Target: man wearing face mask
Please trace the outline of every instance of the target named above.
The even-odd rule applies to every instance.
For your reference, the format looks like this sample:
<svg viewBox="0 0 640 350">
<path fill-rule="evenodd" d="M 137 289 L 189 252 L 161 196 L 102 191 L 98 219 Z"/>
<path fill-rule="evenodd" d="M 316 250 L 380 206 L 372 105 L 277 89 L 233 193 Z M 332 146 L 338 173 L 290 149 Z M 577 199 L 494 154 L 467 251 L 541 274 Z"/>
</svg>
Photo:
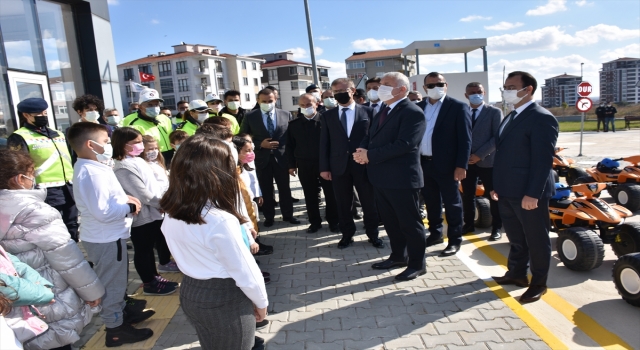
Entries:
<svg viewBox="0 0 640 350">
<path fill-rule="evenodd" d="M 500 240 L 502 223 L 499 212 L 498 203 L 490 198 L 490 192 L 493 187 L 493 161 L 495 154 L 495 138 L 503 115 L 500 109 L 485 104 L 483 100 L 485 93 L 484 88 L 478 81 L 467 84 L 465 95 L 469 101 L 469 111 L 471 115 L 472 131 L 472 138 L 471 153 L 466 178 L 462 180 L 464 221 L 463 233 L 474 232 L 476 186 L 479 178 L 485 189 L 484 196 L 490 200 L 490 209 L 492 217 L 492 229 L 489 241 Z"/>
<path fill-rule="evenodd" d="M 447 233 L 448 239 L 448 246 L 442 251 L 441 256 L 455 255 L 459 250 L 462 240 L 463 218 L 463 208 L 459 188 L 459 182 L 465 178 L 471 150 L 471 124 L 466 104 L 447 95 L 447 84 L 444 76 L 436 72 L 431 72 L 425 77 L 424 86 L 428 98 L 416 105 L 423 111 L 423 117 L 426 122 L 426 132 L 422 135 L 421 150 L 421 165 L 424 176 L 424 186 L 422 190 L 422 195 L 426 204 L 430 235 L 427 240 L 427 247 L 443 243 L 443 230 L 442 207 L 444 203 L 448 227 Z"/>
<path fill-rule="evenodd" d="M 317 108 L 318 101 L 313 93 L 307 93 L 299 96 L 299 106 L 301 110 L 301 115 L 289 123 L 287 132 L 288 136 L 285 154 L 288 160 L 289 174 L 294 177 L 298 174 L 305 197 L 305 202 L 310 224 L 306 232 L 315 233 L 323 227 L 317 198 L 318 194 L 318 183 L 322 187 L 326 200 L 326 217 L 331 232 L 339 232 L 338 219 L 338 213 L 336 207 L 336 201 L 331 182 L 320 177 L 319 162 L 321 129 L 320 114 Z"/>
<path fill-rule="evenodd" d="M 241 95 L 239 91 L 235 90 L 227 90 L 224 95 L 224 101 L 226 106 L 220 110 L 219 114 L 229 114 L 232 116 L 234 116 L 238 124 L 241 125 L 247 110 L 241 107 L 241 101 L 240 97 Z"/>
<path fill-rule="evenodd" d="M 316 111 L 320 114 L 321 114 L 326 111 L 326 108 L 323 103 L 321 98 L 322 94 L 321 88 L 314 84 L 310 84 L 305 90 L 307 94 L 311 94 L 316 98 L 317 104 Z M 297 113 L 297 117 L 304 117 L 304 114 L 302 112 L 300 106 Z"/>
<path fill-rule="evenodd" d="M 418 91 L 410 91 L 408 95 L 408 99 L 412 102 L 417 103 L 421 102 L 423 98 L 422 97 L 421 93 Z"/>
<path fill-rule="evenodd" d="M 165 164 L 169 167 L 174 151 L 170 144 L 169 135 L 173 130 L 171 119 L 160 113 L 160 103 L 164 101 L 159 96 L 158 92 L 153 89 L 146 89 L 140 92 L 139 103 L 140 109 L 136 112 L 126 117 L 123 122 L 123 126 L 129 126 L 135 128 L 140 131 L 142 135 L 151 135 L 157 140 L 160 151 L 165 159 Z"/>
<path fill-rule="evenodd" d="M 369 98 L 369 102 L 365 103 L 364 106 L 370 107 L 374 109 L 374 115 L 376 115 L 382 110 L 386 107 L 383 102 L 378 96 L 378 90 L 381 84 L 381 80 L 378 76 L 374 78 L 371 78 L 367 80 L 365 84 L 367 96 Z"/>
<path fill-rule="evenodd" d="M 361 164 L 367 164 L 367 173 L 375 192 L 375 200 L 391 244 L 391 255 L 387 260 L 373 264 L 371 268 L 382 270 L 406 266 L 406 270 L 396 276 L 396 280 L 411 280 L 426 273 L 425 244 L 425 232 L 419 209 L 419 191 L 423 184 L 422 172 L 419 159 L 419 145 L 425 129 L 425 122 L 420 109 L 406 98 L 410 85 L 409 80 L 403 73 L 391 72 L 385 74 L 381 80 L 381 85 L 377 91 L 381 101 L 385 103 L 385 108 L 375 116 L 368 134 L 362 141 L 353 156 L 354 160 Z"/>
<path fill-rule="evenodd" d="M 273 90 L 265 88 L 258 93 L 259 110 L 253 110 L 247 113 L 242 121 L 240 132 L 251 135 L 256 147 L 255 152 L 256 156 L 255 162 L 258 181 L 263 194 L 264 202 L 262 207 L 265 218 L 264 227 L 271 227 L 274 223 L 275 212 L 274 179 L 278 188 L 280 207 L 284 221 L 297 225 L 301 222 L 293 216 L 293 203 L 289 181 L 288 164 L 284 154 L 287 138 L 287 131 L 289 122 L 292 118 L 291 113 L 275 107 L 276 99 Z"/>
<path fill-rule="evenodd" d="M 356 228 L 352 212 L 353 192 L 355 186 L 363 208 L 365 230 L 371 244 L 377 248 L 383 248 L 385 243 L 379 238 L 378 223 L 378 212 L 374 202 L 373 189 L 367 177 L 365 166 L 354 161 L 352 154 L 369 132 L 370 121 L 373 117 L 373 109 L 356 104 L 353 98 L 355 87 L 353 81 L 346 78 L 340 78 L 332 81 L 331 88 L 339 106 L 329 110 L 322 114 L 321 119 L 322 123 L 320 145 L 320 176 L 324 179 L 332 182 L 337 205 L 340 229 L 342 237 L 338 244 L 338 249 L 343 249 L 353 245 Z"/>
<path fill-rule="evenodd" d="M 322 97 L 323 104 L 327 110 L 334 108 L 337 106 L 337 102 L 334 97 L 333 93 L 331 89 L 327 89 L 329 90 L 325 90 L 321 95 L 321 99 Z"/>
<path fill-rule="evenodd" d="M 113 108 L 106 108 L 103 113 L 103 118 L 107 125 L 108 125 L 114 128 L 114 129 L 119 127 L 122 120 L 117 109 Z"/>
<path fill-rule="evenodd" d="M 73 170 L 70 154 L 65 137 L 62 133 L 48 127 L 48 118 L 47 114 L 48 104 L 44 99 L 36 98 L 29 98 L 20 102 L 17 107 L 22 127 L 8 137 L 7 142 L 9 149 L 22 151 L 28 153 L 34 161 L 35 165 L 36 182 L 40 188 L 44 188 L 48 191 L 45 202 L 59 211 L 72 239 L 78 242 L 78 212 L 73 196 L 73 188 L 72 184 Z"/>
<path fill-rule="evenodd" d="M 503 98 L 506 103 L 513 105 L 514 110 L 505 117 L 497 132 L 493 177 L 494 190 L 490 193 L 494 200 L 498 200 L 500 212 L 510 247 L 506 275 L 499 277 L 493 277 L 498 284 L 524 287 L 529 286 L 527 271 L 530 267 L 532 277 L 529 288 L 520 298 L 521 303 L 536 302 L 547 290 L 546 285 L 551 257 L 551 243 L 549 237 L 549 199 L 555 192 L 554 179 L 552 165 L 558 133 L 558 123 L 555 117 L 545 109 L 535 103 L 533 97 L 537 87 L 537 80 L 528 72 L 516 71 L 508 74 L 504 84 Z"/>
<path fill-rule="evenodd" d="M 596 108 L 595 112 L 597 119 L 597 132 L 600 132 L 600 127 L 602 123 L 603 130 L 604 132 L 605 126 L 605 105 L 604 101 L 601 101 L 599 106 Z"/>
<path fill-rule="evenodd" d="M 210 110 L 209 117 L 213 117 L 218 116 L 228 119 L 231 123 L 230 129 L 233 135 L 237 135 L 239 133 L 240 127 L 237 120 L 233 115 L 226 113 L 221 112 L 224 106 L 223 101 L 215 94 L 211 93 L 206 96 L 205 101 Z"/>
<path fill-rule="evenodd" d="M 104 108 L 104 104 L 102 100 L 95 96 L 88 94 L 79 97 L 75 99 L 72 105 L 73 109 L 77 112 L 80 117 L 80 122 L 88 122 L 99 123 L 99 119 L 101 118 L 100 113 Z"/>
<path fill-rule="evenodd" d="M 178 125 L 177 130 L 183 130 L 190 136 L 194 135 L 196 130 L 200 127 L 205 120 L 209 118 L 209 113 L 211 110 L 203 100 L 192 100 L 189 104 L 189 111 L 184 114 L 183 119 L 184 121 Z"/>
</svg>

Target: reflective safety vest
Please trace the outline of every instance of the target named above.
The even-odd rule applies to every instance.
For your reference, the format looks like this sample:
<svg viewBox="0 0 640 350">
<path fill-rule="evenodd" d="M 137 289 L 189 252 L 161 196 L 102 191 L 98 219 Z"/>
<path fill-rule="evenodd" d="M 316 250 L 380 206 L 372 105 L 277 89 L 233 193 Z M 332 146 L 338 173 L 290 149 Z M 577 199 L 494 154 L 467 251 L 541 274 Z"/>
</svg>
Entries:
<svg viewBox="0 0 640 350">
<path fill-rule="evenodd" d="M 161 114 L 156 117 L 158 124 L 143 119 L 139 117 L 138 113 L 134 113 L 127 116 L 123 121 L 123 125 L 137 129 L 143 135 L 151 135 L 157 140 L 160 152 L 164 152 L 172 150 L 170 145 L 169 134 L 173 131 L 172 120 Z"/>
<path fill-rule="evenodd" d="M 177 130 L 181 130 L 186 132 L 189 136 L 193 136 L 200 125 L 198 125 L 187 120 L 183 122 L 178 125 Z"/>
<path fill-rule="evenodd" d="M 23 127 L 14 132 L 23 138 L 28 146 L 29 153 L 35 164 L 35 175 L 37 184 L 42 188 L 59 187 L 72 182 L 73 170 L 71 159 L 65 138 L 62 133 L 58 132 L 58 136 L 53 139 Z"/>
<path fill-rule="evenodd" d="M 223 117 L 231 121 L 231 128 L 230 128 L 233 135 L 237 135 L 238 134 L 240 130 L 240 126 L 235 116 L 226 113 L 220 114 L 214 113 L 210 113 L 209 116 L 210 117 L 218 116 Z"/>
</svg>

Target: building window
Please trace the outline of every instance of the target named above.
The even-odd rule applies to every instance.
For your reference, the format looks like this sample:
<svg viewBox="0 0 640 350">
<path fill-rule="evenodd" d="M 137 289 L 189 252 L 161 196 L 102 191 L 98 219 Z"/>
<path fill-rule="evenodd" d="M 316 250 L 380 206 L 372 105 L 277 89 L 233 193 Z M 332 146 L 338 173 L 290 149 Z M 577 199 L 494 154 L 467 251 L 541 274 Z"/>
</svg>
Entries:
<svg viewBox="0 0 640 350">
<path fill-rule="evenodd" d="M 297 96 L 293 96 L 292 98 L 292 102 L 294 106 L 297 106 L 299 103 L 299 97 Z"/>
<path fill-rule="evenodd" d="M 375 66 L 378 67 L 383 67 L 384 65 L 384 61 L 380 60 L 379 60 L 375 62 Z"/>
<path fill-rule="evenodd" d="M 133 68 L 127 68 L 123 70 L 124 80 L 126 81 L 133 80 Z"/>
<path fill-rule="evenodd" d="M 384 76 L 385 72 L 377 72 L 376 75 L 376 77 L 382 78 Z M 361 77 L 362 76 L 358 77 L 361 78 Z"/>
<path fill-rule="evenodd" d="M 289 67 L 289 74 L 292 75 L 298 75 L 298 72 L 297 67 Z"/>
<path fill-rule="evenodd" d="M 216 71 L 219 72 L 223 72 L 222 64 L 221 61 L 217 60 L 215 62 Z"/>
<path fill-rule="evenodd" d="M 62 91 L 56 91 L 55 94 L 55 100 L 60 101 L 64 101 L 66 100 L 65 95 L 66 94 Z"/>
<path fill-rule="evenodd" d="M 169 61 L 163 61 L 158 63 L 159 75 L 161 77 L 166 76 L 170 76 L 172 75 L 171 68 L 171 62 Z"/>
<path fill-rule="evenodd" d="M 199 66 L 202 72 L 204 69 L 205 67 L 206 69 L 206 62 L 203 60 L 199 60 Z"/>
<path fill-rule="evenodd" d="M 168 93 L 172 93 L 174 92 L 173 79 L 169 78 L 170 79 L 161 79 L 160 82 L 161 90 L 162 94 Z"/>
<path fill-rule="evenodd" d="M 140 65 L 138 66 L 139 72 L 148 74 L 152 74 L 151 64 L 144 64 L 144 65 Z"/>
<path fill-rule="evenodd" d="M 291 81 L 291 90 L 297 90 L 299 89 L 298 85 L 298 81 Z"/>
<path fill-rule="evenodd" d="M 203 77 L 202 79 L 201 77 L 201 85 L 204 84 L 204 85 L 208 85 L 209 83 L 208 84 L 208 79 L 207 77 Z"/>
<path fill-rule="evenodd" d="M 358 69 L 365 68 L 365 62 L 363 61 L 356 61 L 352 62 L 349 62 L 347 65 L 347 69 Z"/>
<path fill-rule="evenodd" d="M 218 85 L 218 89 L 225 89 L 224 82 L 224 81 L 222 77 L 218 77 L 217 79 Z"/>
<path fill-rule="evenodd" d="M 176 62 L 176 70 L 177 74 L 185 74 L 188 72 L 187 63 L 186 61 L 178 61 L 180 62 Z M 187 91 L 186 89 L 185 91 Z"/>
<path fill-rule="evenodd" d="M 246 61 L 241 61 L 241 65 L 242 69 L 246 69 L 247 68 L 246 65 Z"/>
<path fill-rule="evenodd" d="M 187 102 L 190 102 L 190 96 L 184 96 L 180 97 L 180 100 Z"/>
<path fill-rule="evenodd" d="M 57 106 L 57 114 L 67 114 L 68 109 L 66 105 L 61 105 Z"/>
<path fill-rule="evenodd" d="M 268 70 L 268 74 L 269 80 L 278 80 L 278 73 L 277 69 L 272 69 L 274 70 Z"/>
<path fill-rule="evenodd" d="M 305 68 L 305 75 L 310 76 L 314 75 L 313 74 L 312 72 L 314 71 L 310 68 Z"/>
<path fill-rule="evenodd" d="M 163 96 L 164 102 L 163 101 L 163 106 L 167 107 L 173 110 L 177 109 L 176 106 L 175 96 Z"/>
<path fill-rule="evenodd" d="M 327 77 L 328 77 L 328 70 L 326 69 L 321 69 L 323 68 L 319 69 L 320 75 L 320 76 Z"/>
<path fill-rule="evenodd" d="M 179 89 L 180 92 L 189 91 L 188 80 L 189 79 L 178 79 L 178 83 Z"/>
<path fill-rule="evenodd" d="M 245 93 L 244 95 L 245 99 L 246 102 L 250 102 L 250 97 L 251 97 L 249 93 Z"/>
<path fill-rule="evenodd" d="M 131 88 L 129 84 L 128 83 L 125 87 L 126 94 L 127 96 L 131 96 Z"/>
<path fill-rule="evenodd" d="M 256 62 L 252 62 L 252 70 L 257 70 L 257 64 Z"/>
<path fill-rule="evenodd" d="M 308 82 L 306 81 L 298 81 L 298 88 L 300 89 L 304 89 L 308 86 Z"/>
<path fill-rule="evenodd" d="M 258 86 L 259 84 L 258 80 L 257 78 L 253 78 L 253 82 L 254 86 Z"/>
<path fill-rule="evenodd" d="M 247 77 L 243 77 L 243 84 L 244 86 L 248 86 L 249 84 L 248 78 Z"/>
<path fill-rule="evenodd" d="M 326 90 L 330 89 L 330 83 L 328 82 L 322 82 L 322 90 Z"/>
<path fill-rule="evenodd" d="M 13 2 L 2 1 L 2 6 L 0 6 L 0 22 L 2 26 L 4 38 L 4 46 L 9 68 L 40 72 L 45 72 L 45 63 L 38 35 L 36 35 L 37 29 L 37 22 L 35 12 L 35 2 L 11 1 Z"/>
</svg>

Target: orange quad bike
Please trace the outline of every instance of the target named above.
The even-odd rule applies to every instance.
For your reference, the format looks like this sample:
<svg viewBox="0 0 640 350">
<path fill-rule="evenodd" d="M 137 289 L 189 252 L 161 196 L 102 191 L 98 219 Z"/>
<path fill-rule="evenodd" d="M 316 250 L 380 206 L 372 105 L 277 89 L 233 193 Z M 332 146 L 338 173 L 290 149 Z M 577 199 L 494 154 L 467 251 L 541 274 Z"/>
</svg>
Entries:
<svg viewBox="0 0 640 350">
<path fill-rule="evenodd" d="M 602 263 L 604 256 L 604 244 L 611 244 L 614 253 L 619 257 L 631 253 L 640 252 L 640 223 L 626 223 L 625 218 L 632 216 L 631 212 L 622 206 L 609 204 L 595 196 L 607 188 L 608 184 L 602 183 L 579 184 L 567 187 L 559 182 L 556 186 L 556 194 L 551 199 L 549 203 L 550 218 L 552 230 L 557 232 L 556 249 L 561 260 L 567 268 L 578 271 L 587 271 L 599 267 Z M 577 197 L 571 197 L 571 191 L 581 194 Z"/>
<path fill-rule="evenodd" d="M 476 188 L 475 209 L 474 226 L 480 228 L 486 228 L 491 227 L 492 223 L 492 217 L 490 207 L 490 200 L 484 197 L 485 187 L 479 179 Z M 462 184 L 460 182 L 459 187 L 460 194 L 464 193 L 463 192 Z"/>
<path fill-rule="evenodd" d="M 640 155 L 633 156 L 615 159 L 605 158 L 594 167 L 586 169 L 588 176 L 578 178 L 574 183 L 587 183 L 598 182 L 607 183 L 607 190 L 617 204 L 621 205 L 633 212 L 640 210 Z M 620 168 L 620 160 L 630 163 L 630 165 Z"/>
<path fill-rule="evenodd" d="M 631 253 L 620 257 L 614 264 L 612 276 L 617 290 L 624 300 L 631 305 L 640 307 L 640 253 Z"/>
<path fill-rule="evenodd" d="M 555 181 L 558 182 L 560 177 L 564 177 L 568 185 L 573 185 L 576 179 L 588 176 L 588 173 L 583 169 L 577 166 L 575 160 L 564 157 L 558 153 L 569 148 L 555 147 L 555 152 L 552 166 L 554 173 Z"/>
</svg>

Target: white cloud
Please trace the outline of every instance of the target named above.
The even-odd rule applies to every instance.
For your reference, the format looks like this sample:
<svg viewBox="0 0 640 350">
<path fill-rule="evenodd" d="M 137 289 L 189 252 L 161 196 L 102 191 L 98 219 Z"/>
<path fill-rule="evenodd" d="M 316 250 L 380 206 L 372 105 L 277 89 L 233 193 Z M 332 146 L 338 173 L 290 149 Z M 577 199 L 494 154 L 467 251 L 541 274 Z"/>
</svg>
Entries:
<svg viewBox="0 0 640 350">
<path fill-rule="evenodd" d="M 634 43 L 623 47 L 612 50 L 604 50 L 600 51 L 601 55 L 600 57 L 602 60 L 609 61 L 624 57 L 640 57 L 640 44 Z"/>
<path fill-rule="evenodd" d="M 631 29 L 623 29 L 616 26 L 603 24 L 598 24 L 584 30 L 578 31 L 573 35 L 567 33 L 558 26 L 553 26 L 545 27 L 531 31 L 524 31 L 512 34 L 505 34 L 488 38 L 488 45 L 491 53 L 509 53 L 527 51 L 555 51 L 565 46 L 584 46 L 596 44 L 601 39 L 612 41 L 618 41 L 632 39 L 640 37 L 640 31 Z"/>
<path fill-rule="evenodd" d="M 324 59 L 320 59 L 316 61 L 318 65 L 325 66 L 329 67 L 329 70 L 328 74 L 331 81 L 332 80 L 343 77 L 347 77 L 346 70 L 346 66 L 344 61 L 340 62 L 335 62 Z"/>
<path fill-rule="evenodd" d="M 107 0 L 108 4 L 111 5 L 117 5 L 119 4 L 119 0 Z"/>
<path fill-rule="evenodd" d="M 524 25 L 524 23 L 520 22 L 512 23 L 504 21 L 503 21 L 493 25 L 489 26 L 485 26 L 483 27 L 487 30 L 498 30 L 496 31 L 508 30 L 520 27 Z"/>
<path fill-rule="evenodd" d="M 460 54 L 441 54 L 437 55 L 421 55 L 419 59 L 420 66 L 420 70 L 421 74 L 425 74 L 432 71 L 435 71 L 434 66 L 443 66 L 451 64 L 459 64 L 464 62 L 464 57 Z M 447 72 L 452 72 L 454 71 L 448 68 Z M 461 64 L 460 67 L 464 67 Z"/>
<path fill-rule="evenodd" d="M 160 22 L 160 21 L 156 19 L 152 19 L 151 22 L 151 24 L 159 24 Z"/>
<path fill-rule="evenodd" d="M 575 1 L 575 4 L 580 7 L 586 6 L 590 6 L 594 5 L 594 2 L 587 2 L 587 0 L 578 0 L 580 1 Z"/>
<path fill-rule="evenodd" d="M 369 38 L 365 39 L 360 39 L 356 40 L 351 43 L 353 48 L 359 50 L 367 51 L 378 50 L 383 50 L 389 48 L 389 46 L 396 46 L 402 44 L 402 40 L 390 39 L 380 39 Z"/>
<path fill-rule="evenodd" d="M 490 20 L 493 18 L 491 17 L 485 17 L 477 15 L 471 15 L 460 19 L 459 21 L 462 22 L 471 22 L 477 20 Z"/>
<path fill-rule="evenodd" d="M 314 52 L 316 56 L 319 56 L 323 54 L 324 50 L 320 47 L 315 46 L 317 47 L 314 48 Z"/>
<path fill-rule="evenodd" d="M 336 38 L 332 37 L 326 36 L 320 36 L 316 38 L 318 39 L 316 40 L 324 41 L 328 40 L 332 40 Z"/>
<path fill-rule="evenodd" d="M 548 3 L 540 6 L 534 9 L 528 10 L 525 15 L 532 16 L 540 16 L 552 14 L 558 12 L 565 11 L 567 10 L 566 5 L 566 0 L 548 0 Z"/>
<path fill-rule="evenodd" d="M 55 70 L 69 68 L 72 66 L 69 64 L 71 63 L 58 60 L 49 60 L 51 61 L 47 61 L 47 69 L 50 70 Z"/>
<path fill-rule="evenodd" d="M 240 54 L 240 56 L 249 56 L 260 55 L 263 53 L 252 51 L 254 52 Z"/>
<path fill-rule="evenodd" d="M 286 49 L 281 51 L 286 52 L 288 51 L 293 53 L 293 58 L 294 60 L 298 60 L 303 59 L 308 57 L 308 54 L 306 49 L 299 47 L 295 47 L 297 48 L 292 48 Z"/>
</svg>

